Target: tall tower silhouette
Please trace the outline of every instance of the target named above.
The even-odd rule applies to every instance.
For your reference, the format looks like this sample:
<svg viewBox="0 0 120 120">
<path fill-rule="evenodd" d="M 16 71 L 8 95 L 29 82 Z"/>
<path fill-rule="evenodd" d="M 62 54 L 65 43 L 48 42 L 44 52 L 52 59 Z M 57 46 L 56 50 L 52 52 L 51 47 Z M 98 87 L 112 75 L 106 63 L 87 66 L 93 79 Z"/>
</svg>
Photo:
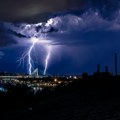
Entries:
<svg viewBox="0 0 120 120">
<path fill-rule="evenodd" d="M 38 68 L 37 68 L 32 72 L 32 76 L 37 77 L 38 77 Z"/>
<path fill-rule="evenodd" d="M 108 73 L 108 66 L 105 66 L 106 73 Z"/>
<path fill-rule="evenodd" d="M 117 53 L 115 53 L 115 75 L 117 76 L 118 73 L 117 68 Z"/>
<path fill-rule="evenodd" d="M 100 64 L 98 64 L 97 67 L 97 72 L 100 73 Z"/>
</svg>

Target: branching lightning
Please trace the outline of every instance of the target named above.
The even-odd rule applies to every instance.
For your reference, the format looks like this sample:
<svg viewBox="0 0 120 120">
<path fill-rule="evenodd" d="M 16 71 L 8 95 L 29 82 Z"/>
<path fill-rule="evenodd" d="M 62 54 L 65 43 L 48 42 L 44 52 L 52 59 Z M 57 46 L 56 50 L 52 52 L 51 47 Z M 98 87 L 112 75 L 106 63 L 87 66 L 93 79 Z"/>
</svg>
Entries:
<svg viewBox="0 0 120 120">
<path fill-rule="evenodd" d="M 28 72 L 30 76 L 32 73 L 32 69 L 34 68 L 33 65 L 34 61 L 33 63 L 32 53 L 34 49 L 36 44 L 39 44 L 44 46 L 47 50 L 47 55 L 45 59 L 45 63 L 44 61 L 45 65 L 43 73 L 43 75 L 46 75 L 46 73 L 49 61 L 51 55 L 51 51 L 52 47 L 50 44 L 49 46 L 50 42 L 49 41 L 40 39 L 35 37 L 31 38 L 31 41 L 32 43 L 27 51 L 22 54 L 22 56 L 19 61 L 21 63 L 19 64 L 20 66 L 23 62 L 23 66 L 26 58 L 27 60 Z"/>
<path fill-rule="evenodd" d="M 19 61 L 20 62 L 19 66 L 20 64 L 21 66 L 22 62 L 24 67 L 24 63 L 27 62 L 28 71 L 29 75 L 32 75 L 34 67 L 34 60 L 35 62 L 34 58 L 33 51 L 36 46 L 36 44 L 41 46 L 45 48 L 47 52 L 47 54 L 44 62 L 44 66 L 43 75 L 46 75 L 47 70 L 49 61 L 51 56 L 52 45 L 52 41 L 48 40 L 46 37 L 46 33 L 52 32 L 57 30 L 51 26 L 53 25 L 51 24 L 55 24 L 53 19 L 51 19 L 47 21 L 47 23 L 30 24 L 21 24 L 19 28 L 13 25 L 12 27 L 11 25 L 12 31 L 16 32 L 16 33 L 21 35 L 26 36 L 27 40 L 28 38 L 29 40 L 30 45 L 27 51 L 22 54 L 22 56 Z M 35 53 L 40 54 L 38 51 Z"/>
<path fill-rule="evenodd" d="M 45 64 L 44 75 L 46 75 L 46 71 L 47 71 L 48 64 L 51 54 L 51 46 L 48 46 L 47 57 L 46 55 Z"/>
<path fill-rule="evenodd" d="M 32 72 L 32 61 L 31 54 L 36 42 L 37 41 L 33 41 L 33 42 L 29 50 L 28 51 L 28 55 L 27 53 L 28 57 L 28 65 L 29 67 L 28 70 L 30 76 Z"/>
</svg>

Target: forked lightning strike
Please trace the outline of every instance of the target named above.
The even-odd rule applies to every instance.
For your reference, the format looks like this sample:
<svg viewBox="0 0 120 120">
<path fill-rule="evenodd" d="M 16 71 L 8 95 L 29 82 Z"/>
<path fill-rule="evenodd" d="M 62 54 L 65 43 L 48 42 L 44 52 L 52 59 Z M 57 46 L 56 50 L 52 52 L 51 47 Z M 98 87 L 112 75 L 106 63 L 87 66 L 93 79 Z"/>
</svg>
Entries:
<svg viewBox="0 0 120 120">
<path fill-rule="evenodd" d="M 38 38 L 35 37 L 31 38 L 31 41 L 32 43 L 30 47 L 27 51 L 28 52 L 23 53 L 23 54 L 19 61 L 20 62 L 20 66 L 23 61 L 23 65 L 25 60 L 27 57 L 28 71 L 29 75 L 33 74 L 32 73 L 32 69 L 35 68 L 33 66 L 33 62 L 32 53 L 34 48 L 36 44 L 39 44 L 45 46 L 45 47 L 47 50 L 47 56 L 44 63 L 45 63 L 45 65 L 43 75 L 46 75 L 46 73 L 49 61 L 51 54 L 51 50 L 52 46 L 48 45 L 50 44 L 50 42 L 46 40 L 42 40 Z"/>
<path fill-rule="evenodd" d="M 32 61 L 31 54 L 36 42 L 37 41 L 33 41 L 33 42 L 29 50 L 28 51 L 28 63 L 29 69 L 28 67 L 29 75 L 31 75 L 32 71 L 32 67 L 33 67 L 32 65 Z"/>
<path fill-rule="evenodd" d="M 48 46 L 47 56 L 46 57 L 45 64 L 44 75 L 46 75 L 46 71 L 47 71 L 48 64 L 51 54 L 51 46 Z"/>
<path fill-rule="evenodd" d="M 46 75 L 47 70 L 49 61 L 51 54 L 52 47 L 51 42 L 53 41 L 47 40 L 46 39 L 46 34 L 44 33 L 48 33 L 50 31 L 52 24 L 56 24 L 55 23 L 54 19 L 49 19 L 46 23 L 42 24 L 44 23 L 32 24 L 24 24 L 20 25 L 22 26 L 22 30 L 21 27 L 19 32 L 18 29 L 16 26 L 12 26 L 13 31 L 15 31 L 15 32 L 20 34 L 26 36 L 26 38 L 30 38 L 29 40 L 31 44 L 28 50 L 25 52 L 23 54 L 19 61 L 20 62 L 19 66 L 20 64 L 21 66 L 22 62 L 24 67 L 24 62 L 27 61 L 28 72 L 30 76 L 31 75 L 34 67 L 34 63 L 33 50 L 36 50 L 34 49 L 36 46 L 36 44 L 42 45 L 42 47 L 45 47 L 47 51 L 47 53 L 44 63 L 45 64 L 44 67 L 43 75 Z M 36 52 L 37 54 L 40 52 Z"/>
</svg>

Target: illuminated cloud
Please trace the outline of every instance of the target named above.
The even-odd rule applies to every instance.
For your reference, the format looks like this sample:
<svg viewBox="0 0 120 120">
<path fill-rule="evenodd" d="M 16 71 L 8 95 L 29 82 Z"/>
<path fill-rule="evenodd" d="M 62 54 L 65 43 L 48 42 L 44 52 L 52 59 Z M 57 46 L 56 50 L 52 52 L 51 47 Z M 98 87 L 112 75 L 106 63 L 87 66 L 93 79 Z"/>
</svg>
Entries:
<svg viewBox="0 0 120 120">
<path fill-rule="evenodd" d="M 56 33 L 48 33 L 49 38 L 53 39 L 54 43 L 53 41 L 54 44 L 70 45 L 87 44 L 97 44 L 102 43 L 108 41 L 106 42 L 115 41 L 112 39 L 116 38 L 115 42 L 116 41 L 118 41 L 120 36 L 119 34 L 120 30 L 120 25 L 119 21 L 120 17 L 120 14 L 118 13 L 115 19 L 110 20 L 102 18 L 99 12 L 95 11 L 89 12 L 89 11 L 80 16 L 78 16 L 70 14 L 63 16 L 53 18 L 53 23 L 52 25 L 53 27 L 58 29 L 59 31 Z"/>
<path fill-rule="evenodd" d="M 29 40 L 29 38 L 34 37 L 42 39 L 47 39 L 51 41 L 51 44 L 56 45 L 65 45 L 92 44 L 97 44 L 109 41 L 113 41 L 113 37 L 114 39 L 115 37 L 118 42 L 120 28 L 120 24 L 119 22 L 120 18 L 120 14 L 118 11 L 117 17 L 111 20 L 103 18 L 100 13 L 96 10 L 97 11 L 93 11 L 89 10 L 81 15 L 67 14 L 51 18 L 46 22 L 42 22 L 34 24 L 23 23 L 19 24 L 11 23 L 4 23 L 4 29 L 6 29 L 11 35 L 15 36 L 20 39 L 24 39 L 25 38 Z"/>
</svg>

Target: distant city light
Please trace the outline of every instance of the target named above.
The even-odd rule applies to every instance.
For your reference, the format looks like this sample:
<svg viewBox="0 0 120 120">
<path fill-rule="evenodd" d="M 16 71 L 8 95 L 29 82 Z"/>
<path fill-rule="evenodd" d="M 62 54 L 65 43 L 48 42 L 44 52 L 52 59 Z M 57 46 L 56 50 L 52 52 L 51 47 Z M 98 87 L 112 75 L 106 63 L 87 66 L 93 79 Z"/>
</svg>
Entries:
<svg viewBox="0 0 120 120">
<path fill-rule="evenodd" d="M 74 76 L 73 79 L 77 79 L 77 76 Z"/>
<path fill-rule="evenodd" d="M 7 91 L 5 88 L 1 87 L 0 86 L 0 91 L 4 92 L 8 92 Z"/>
<path fill-rule="evenodd" d="M 58 81 L 56 77 L 54 80 L 54 82 L 57 82 Z"/>
</svg>

